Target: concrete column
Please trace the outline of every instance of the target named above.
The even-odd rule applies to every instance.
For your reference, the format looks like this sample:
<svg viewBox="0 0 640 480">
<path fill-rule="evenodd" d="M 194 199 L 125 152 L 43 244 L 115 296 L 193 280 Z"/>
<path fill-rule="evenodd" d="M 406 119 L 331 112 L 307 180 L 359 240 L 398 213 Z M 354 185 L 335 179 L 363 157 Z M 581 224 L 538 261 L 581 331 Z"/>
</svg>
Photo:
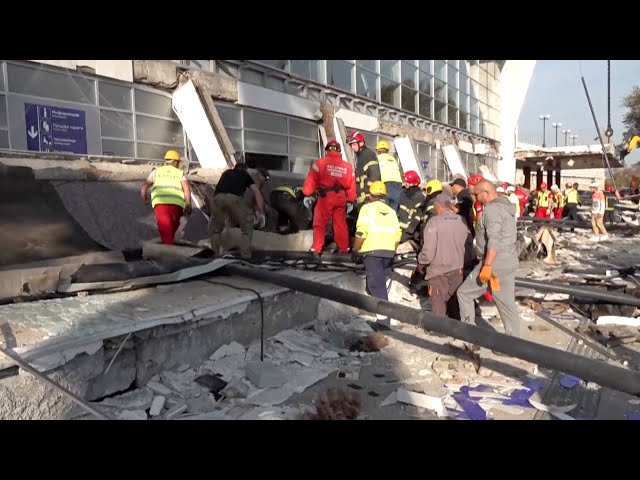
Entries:
<svg viewBox="0 0 640 480">
<path fill-rule="evenodd" d="M 547 173 L 547 177 L 546 182 L 548 186 L 549 189 L 552 184 L 553 184 L 553 170 L 548 170 Z"/>
<path fill-rule="evenodd" d="M 531 168 L 529 167 L 525 167 L 523 168 L 524 182 L 523 187 L 529 189 L 531 185 Z"/>
<path fill-rule="evenodd" d="M 562 173 L 560 168 L 558 168 L 555 172 L 555 183 L 562 191 L 561 178 L 561 173 Z"/>
<path fill-rule="evenodd" d="M 543 183 L 543 172 L 542 168 L 538 168 L 538 169 L 536 172 L 536 189 L 538 189 L 540 188 L 540 184 Z"/>
</svg>

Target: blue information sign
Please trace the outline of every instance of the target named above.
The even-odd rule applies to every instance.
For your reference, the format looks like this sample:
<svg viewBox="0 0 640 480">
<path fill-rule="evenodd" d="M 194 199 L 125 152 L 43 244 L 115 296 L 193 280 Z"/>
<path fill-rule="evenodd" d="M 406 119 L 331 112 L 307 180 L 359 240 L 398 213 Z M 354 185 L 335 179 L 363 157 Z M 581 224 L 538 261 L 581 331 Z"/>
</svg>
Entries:
<svg viewBox="0 0 640 480">
<path fill-rule="evenodd" d="M 50 106 L 31 104 L 25 103 L 25 112 L 27 143 L 28 150 L 33 151 L 64 153 L 87 154 L 86 121 L 84 111 L 73 109 Z"/>
</svg>

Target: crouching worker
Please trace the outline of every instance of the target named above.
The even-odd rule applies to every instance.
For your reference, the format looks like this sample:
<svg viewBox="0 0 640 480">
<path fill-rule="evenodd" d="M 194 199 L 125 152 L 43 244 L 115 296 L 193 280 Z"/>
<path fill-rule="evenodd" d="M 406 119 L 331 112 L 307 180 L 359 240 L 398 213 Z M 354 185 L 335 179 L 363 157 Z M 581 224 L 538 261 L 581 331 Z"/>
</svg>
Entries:
<svg viewBox="0 0 640 480">
<path fill-rule="evenodd" d="M 396 213 L 389 205 L 386 199 L 386 188 L 384 183 L 380 181 L 374 181 L 370 186 L 370 201 L 360 208 L 356 227 L 356 231 L 352 254 L 354 263 L 363 263 L 365 270 L 367 290 L 373 297 L 388 301 L 387 284 L 391 271 L 396 249 L 400 241 L 402 233 Z M 391 325 L 389 317 L 377 315 L 377 322 L 382 328 L 389 329 Z"/>
<path fill-rule="evenodd" d="M 166 152 L 164 159 L 167 164 L 152 171 L 143 184 L 140 191 L 143 203 L 147 203 L 147 191 L 151 187 L 151 203 L 156 217 L 158 230 L 163 244 L 173 244 L 175 235 L 180 225 L 180 220 L 183 214 L 189 214 L 191 210 L 191 191 L 189 183 L 183 171 L 178 168 L 180 160 L 180 153 L 174 150 L 170 150 Z"/>
<path fill-rule="evenodd" d="M 444 316 L 447 314 L 447 305 L 462 283 L 463 279 L 463 268 L 465 264 L 465 254 L 470 252 L 471 234 L 467 225 L 461 216 L 451 211 L 452 199 L 447 195 L 441 192 L 434 200 L 434 206 L 435 214 L 426 225 L 423 236 L 423 246 L 418 256 L 418 270 L 424 274 L 426 269 L 426 278 L 429 282 L 428 291 L 431 301 L 433 314 Z"/>
<path fill-rule="evenodd" d="M 309 228 L 311 221 L 311 217 L 309 209 L 304 206 L 302 202 L 304 196 L 301 188 L 287 185 L 276 187 L 271 193 L 270 198 L 271 207 L 278 213 L 278 227 L 282 226 L 284 228 L 279 233 L 289 234 L 293 234 L 297 233 L 301 230 Z"/>
</svg>

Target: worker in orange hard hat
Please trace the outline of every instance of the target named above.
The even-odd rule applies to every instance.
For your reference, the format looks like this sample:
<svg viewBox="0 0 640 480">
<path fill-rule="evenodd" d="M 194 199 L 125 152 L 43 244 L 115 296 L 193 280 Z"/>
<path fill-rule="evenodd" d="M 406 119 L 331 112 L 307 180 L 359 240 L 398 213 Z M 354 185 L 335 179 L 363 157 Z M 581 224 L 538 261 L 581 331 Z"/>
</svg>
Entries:
<svg viewBox="0 0 640 480">
<path fill-rule="evenodd" d="M 164 159 L 166 164 L 153 170 L 144 182 L 140 191 L 143 202 L 147 203 L 147 191 L 151 187 L 151 203 L 156 217 L 158 230 L 163 244 L 173 244 L 175 235 L 180 225 L 180 219 L 184 213 L 189 214 L 191 210 L 191 191 L 189 183 L 183 171 L 178 168 L 180 161 L 180 153 L 175 150 L 167 150 Z"/>
</svg>

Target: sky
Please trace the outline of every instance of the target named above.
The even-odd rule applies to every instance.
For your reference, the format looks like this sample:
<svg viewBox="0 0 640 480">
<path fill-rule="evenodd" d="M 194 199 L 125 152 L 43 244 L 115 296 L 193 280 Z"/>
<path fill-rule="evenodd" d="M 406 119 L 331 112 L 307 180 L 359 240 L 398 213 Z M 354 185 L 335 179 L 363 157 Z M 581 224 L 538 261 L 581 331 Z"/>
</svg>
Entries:
<svg viewBox="0 0 640 480">
<path fill-rule="evenodd" d="M 552 126 L 552 122 L 559 122 L 563 124 L 558 130 L 558 146 L 564 145 L 564 129 L 572 130 L 567 137 L 567 144 L 572 145 L 571 134 L 579 134 L 575 144 L 598 144 L 597 133 L 581 79 L 581 70 L 585 80 L 600 130 L 604 131 L 607 125 L 607 60 L 537 60 L 536 64 L 518 124 L 519 140 L 525 143 L 542 144 L 543 122 L 538 118 L 542 114 L 550 114 L 550 119 L 546 121 L 546 146 L 555 147 L 555 130 Z M 626 129 L 621 121 L 627 110 L 621 104 L 622 100 L 631 90 L 633 86 L 640 85 L 640 60 L 611 60 L 611 125 L 614 132 L 612 143 L 619 144 Z M 629 165 L 640 161 L 640 149 L 637 149 L 625 158 L 625 163 Z"/>
</svg>

